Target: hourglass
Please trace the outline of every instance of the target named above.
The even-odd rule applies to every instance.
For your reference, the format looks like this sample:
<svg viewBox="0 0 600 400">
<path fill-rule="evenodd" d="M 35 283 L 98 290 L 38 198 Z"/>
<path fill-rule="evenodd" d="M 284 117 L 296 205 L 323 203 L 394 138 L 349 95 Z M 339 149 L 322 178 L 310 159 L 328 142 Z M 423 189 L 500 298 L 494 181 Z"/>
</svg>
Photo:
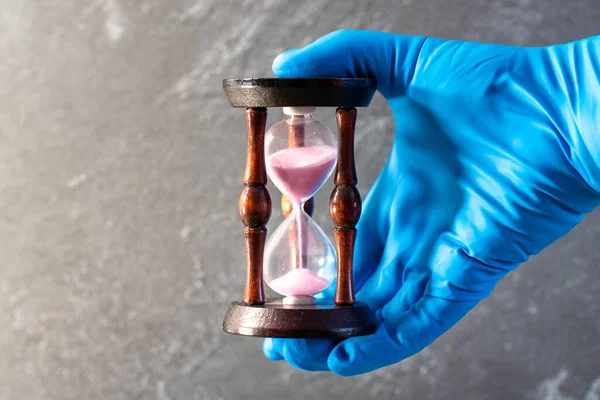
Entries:
<svg viewBox="0 0 600 400">
<path fill-rule="evenodd" d="M 367 107 L 377 86 L 370 78 L 262 79 L 224 79 L 223 86 L 232 107 L 245 107 L 248 136 L 248 149 L 243 191 L 239 201 L 239 211 L 243 223 L 246 254 L 246 282 L 243 301 L 232 302 L 223 321 L 223 329 L 229 333 L 250 336 L 304 338 L 330 337 L 339 338 L 369 334 L 375 330 L 374 316 L 366 305 L 355 302 L 352 272 L 352 263 L 357 222 L 360 216 L 361 204 L 354 162 L 354 131 L 357 112 L 355 107 Z M 330 214 L 335 225 L 334 234 L 335 247 L 311 216 L 314 204 L 313 197 L 335 170 L 334 187 L 329 204 Z M 282 207 L 285 219 L 266 240 L 267 232 L 266 225 L 271 215 L 271 198 L 266 186 L 267 176 L 282 193 Z M 312 117 L 315 107 L 335 107 L 339 137 Z M 265 134 L 267 107 L 283 108 L 285 118 L 271 127 Z M 327 296 L 316 296 L 330 287 L 336 277 L 334 301 L 326 300 Z M 265 284 L 283 297 L 272 299 L 265 298 Z"/>
<path fill-rule="evenodd" d="M 324 232 L 303 209 L 305 203 L 317 192 L 332 173 L 337 160 L 337 141 L 335 135 L 327 128 L 313 119 L 311 113 L 314 109 L 306 107 L 287 107 L 283 109 L 286 119 L 281 121 L 268 130 L 265 136 L 265 162 L 268 176 L 291 204 L 292 209 L 286 219 L 275 231 L 266 243 L 263 268 L 265 283 L 276 292 L 284 296 L 283 304 L 312 304 L 316 301 L 312 296 L 325 290 L 333 281 L 336 270 L 334 249 Z"/>
</svg>

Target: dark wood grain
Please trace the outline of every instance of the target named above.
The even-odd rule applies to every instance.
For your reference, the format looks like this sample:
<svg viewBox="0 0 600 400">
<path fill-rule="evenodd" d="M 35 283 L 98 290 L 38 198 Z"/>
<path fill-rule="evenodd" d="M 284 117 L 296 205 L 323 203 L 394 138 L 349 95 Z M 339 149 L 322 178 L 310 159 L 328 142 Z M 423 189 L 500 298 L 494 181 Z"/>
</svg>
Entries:
<svg viewBox="0 0 600 400">
<path fill-rule="evenodd" d="M 339 108 L 335 111 L 338 130 L 338 158 L 334 181 L 335 187 L 330 198 L 330 215 L 335 225 L 334 234 L 338 263 L 337 285 L 334 299 L 335 305 L 354 305 L 355 299 L 353 281 L 353 257 L 356 234 L 356 228 L 361 212 L 361 197 L 356 187 L 357 179 L 354 158 L 354 137 L 357 112 L 355 108 Z"/>
<path fill-rule="evenodd" d="M 243 231 L 246 255 L 246 279 L 243 303 L 251 305 L 265 304 L 265 296 L 263 276 L 263 266 L 264 248 L 267 232 L 266 226 L 271 214 L 271 197 L 266 187 L 267 179 L 264 152 L 264 140 L 267 115 L 267 108 L 247 108 L 246 112 L 247 132 L 248 137 L 247 154 L 244 182 L 245 186 L 240 197 L 238 206 L 241 220 L 245 227 Z"/>
<path fill-rule="evenodd" d="M 249 185 L 264 186 L 267 181 L 267 175 L 264 154 L 264 146 L 265 132 L 267 117 L 267 108 L 246 108 L 246 120 L 248 140 L 247 145 L 247 152 L 246 165 L 244 177 L 244 184 Z"/>
<path fill-rule="evenodd" d="M 223 88 L 231 105 L 235 107 L 278 107 L 301 106 L 332 107 L 366 107 L 370 104 L 377 86 L 376 80 L 372 78 L 243 78 L 223 80 Z"/>
<path fill-rule="evenodd" d="M 248 336 L 285 338 L 334 338 L 341 339 L 356 336 L 368 335 L 374 333 L 376 329 L 375 318 L 366 304 L 357 303 L 353 306 L 338 306 L 333 304 L 294 306 L 283 305 L 279 302 L 271 302 L 264 305 L 254 305 L 250 306 L 240 302 L 232 302 L 224 318 L 223 327 L 224 331 L 233 334 Z"/>
</svg>

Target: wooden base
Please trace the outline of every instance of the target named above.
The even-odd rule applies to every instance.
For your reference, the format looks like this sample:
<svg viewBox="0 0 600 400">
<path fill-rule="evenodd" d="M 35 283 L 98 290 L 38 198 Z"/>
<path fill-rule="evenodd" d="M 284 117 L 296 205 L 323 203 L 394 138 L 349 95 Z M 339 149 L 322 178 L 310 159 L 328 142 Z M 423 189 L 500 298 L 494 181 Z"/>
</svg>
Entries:
<svg viewBox="0 0 600 400">
<path fill-rule="evenodd" d="M 365 304 L 357 303 L 352 306 L 337 306 L 333 304 L 299 305 L 284 305 L 280 299 L 261 305 L 248 305 L 242 302 L 232 302 L 223 321 L 223 330 L 228 333 L 246 336 L 282 338 L 346 338 L 356 336 L 362 336 L 374 333 L 376 328 L 374 315 Z"/>
</svg>

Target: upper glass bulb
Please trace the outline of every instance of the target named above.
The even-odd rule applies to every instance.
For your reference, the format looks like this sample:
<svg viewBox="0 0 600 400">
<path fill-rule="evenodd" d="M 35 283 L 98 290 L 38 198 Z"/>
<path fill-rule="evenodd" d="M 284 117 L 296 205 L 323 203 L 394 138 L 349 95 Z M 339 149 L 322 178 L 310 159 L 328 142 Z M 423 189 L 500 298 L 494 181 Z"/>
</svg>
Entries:
<svg viewBox="0 0 600 400">
<path fill-rule="evenodd" d="M 295 205 L 301 204 L 313 196 L 330 176 L 336 164 L 337 158 L 337 140 L 332 131 L 315 120 L 312 115 L 306 114 L 286 115 L 285 119 L 275 124 L 265 134 L 265 155 L 267 172 L 270 178 L 277 188 Z"/>
</svg>

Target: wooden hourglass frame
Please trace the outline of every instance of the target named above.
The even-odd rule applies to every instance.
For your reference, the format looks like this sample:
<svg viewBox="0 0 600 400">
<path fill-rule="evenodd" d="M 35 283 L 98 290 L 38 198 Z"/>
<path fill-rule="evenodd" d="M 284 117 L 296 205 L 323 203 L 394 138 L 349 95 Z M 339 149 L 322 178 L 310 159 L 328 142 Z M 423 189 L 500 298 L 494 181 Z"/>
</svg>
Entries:
<svg viewBox="0 0 600 400">
<path fill-rule="evenodd" d="M 354 138 L 357 113 L 356 107 L 368 107 L 376 89 L 376 80 L 368 78 L 324 78 L 304 79 L 251 78 L 247 79 L 224 79 L 223 87 L 232 107 L 245 108 L 248 140 L 246 167 L 244 177 L 244 188 L 239 200 L 239 211 L 242 222 L 246 256 L 246 279 L 243 301 L 235 301 L 230 305 L 223 322 L 224 332 L 246 336 L 300 338 L 342 338 L 372 334 L 375 330 L 375 319 L 368 307 L 355 301 L 353 281 L 353 256 L 357 225 L 361 212 L 361 197 L 356 187 L 357 181 L 354 159 Z M 281 300 L 266 300 L 263 276 L 263 257 L 267 232 L 266 226 L 271 214 L 271 197 L 266 187 L 267 177 L 264 150 L 268 107 L 335 107 L 338 132 L 338 153 L 334 179 L 335 186 L 329 202 L 330 215 L 335 225 L 334 237 L 337 260 L 337 281 L 333 302 L 318 301 L 314 304 L 291 305 L 283 304 Z M 289 147 L 301 146 L 304 133 L 289 126 Z M 291 210 L 291 203 L 283 196 L 281 204 L 285 217 Z M 304 204 L 304 211 L 312 216 L 314 202 L 312 198 Z M 293 246 L 290 247 L 290 257 L 295 257 Z"/>
</svg>

